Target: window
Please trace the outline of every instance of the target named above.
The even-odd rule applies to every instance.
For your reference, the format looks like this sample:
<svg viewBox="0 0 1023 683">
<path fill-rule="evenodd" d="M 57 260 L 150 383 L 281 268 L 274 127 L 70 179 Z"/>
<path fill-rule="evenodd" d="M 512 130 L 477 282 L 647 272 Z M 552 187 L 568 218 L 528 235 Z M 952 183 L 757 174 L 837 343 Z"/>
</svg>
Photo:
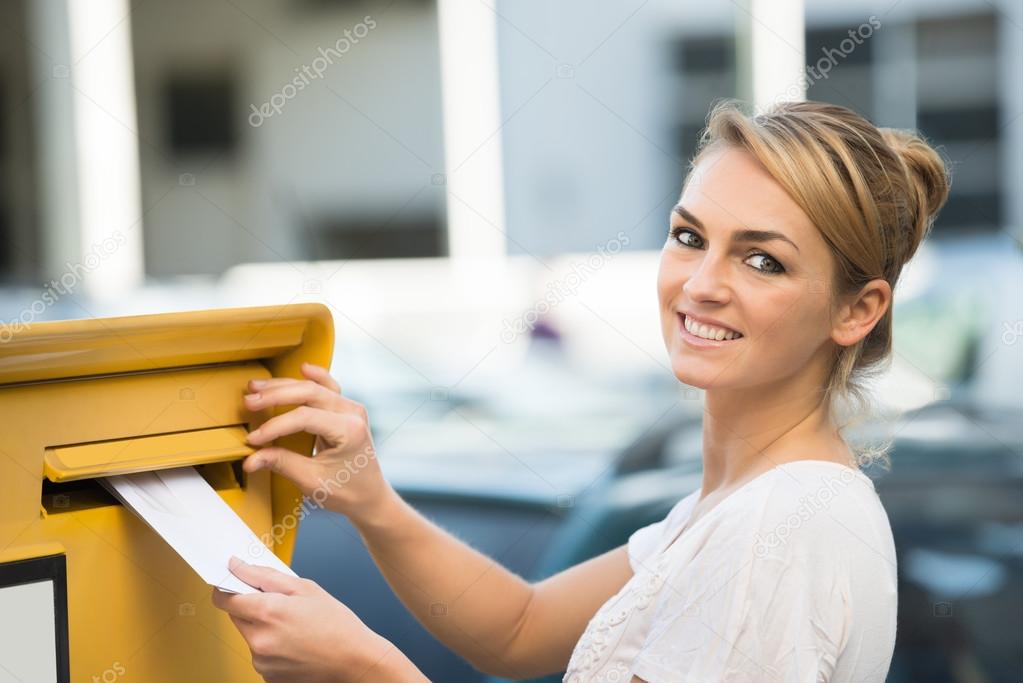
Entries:
<svg viewBox="0 0 1023 683">
<path fill-rule="evenodd" d="M 361 219 L 347 215 L 340 217 L 323 219 L 316 228 L 310 244 L 316 251 L 315 259 L 361 259 L 427 257 L 444 255 L 446 251 L 446 237 L 439 217 L 428 217 L 418 220 L 389 219 L 378 217 L 368 217 Z"/>
<path fill-rule="evenodd" d="M 208 74 L 189 76 L 178 74 L 167 79 L 164 91 L 164 101 L 167 120 L 167 144 L 174 157 L 196 153 L 233 153 L 236 147 L 238 135 L 234 79 L 227 74 Z"/>
<path fill-rule="evenodd" d="M 674 45 L 673 58 L 678 86 L 670 90 L 676 93 L 674 101 L 669 103 L 679 114 L 675 126 L 675 147 L 683 159 L 691 159 L 694 154 L 709 111 L 715 100 L 736 96 L 735 42 L 732 35 L 692 35 L 683 37 Z"/>
<path fill-rule="evenodd" d="M 1003 189 L 1000 170 L 1004 123 L 998 105 L 998 33 L 996 16 L 990 13 L 962 16 L 950 16 L 921 20 L 916 25 L 917 90 L 918 110 L 917 127 L 935 145 L 940 147 L 952 165 L 953 181 L 950 196 L 934 227 L 935 232 L 992 231 L 1002 228 Z"/>
</svg>

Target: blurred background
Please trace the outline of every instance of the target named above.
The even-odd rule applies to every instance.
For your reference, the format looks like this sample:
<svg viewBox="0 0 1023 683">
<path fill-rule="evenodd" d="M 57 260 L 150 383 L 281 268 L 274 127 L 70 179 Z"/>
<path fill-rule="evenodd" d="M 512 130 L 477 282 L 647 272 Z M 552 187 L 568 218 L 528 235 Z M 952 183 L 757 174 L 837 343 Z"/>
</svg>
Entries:
<svg viewBox="0 0 1023 683">
<path fill-rule="evenodd" d="M 313 301 L 329 305 L 338 329 L 333 371 L 351 397 L 367 405 L 384 470 L 403 494 L 429 516 L 516 571 L 536 580 L 621 543 L 700 485 L 700 391 L 677 384 L 662 348 L 654 290 L 659 248 L 707 112 L 717 98 L 738 97 L 758 105 L 803 97 L 851 106 L 879 125 L 920 129 L 948 159 L 954 176 L 951 199 L 896 292 L 895 353 L 891 369 L 875 383 L 878 417 L 856 431 L 855 439 L 893 442 L 892 471 L 871 471 L 894 528 L 899 556 L 900 625 L 889 681 L 1016 681 L 1023 666 L 1023 631 L 1016 627 L 1023 594 L 1023 292 L 1023 5 L 1009 0 L 807 0 L 632 0 L 610 3 L 478 0 L 0 0 L 0 344 L 34 321 Z M 433 681 L 487 680 L 436 643 L 396 602 L 344 519 L 318 510 L 303 522 L 293 566 L 349 604 L 369 625 L 401 647 Z"/>
</svg>

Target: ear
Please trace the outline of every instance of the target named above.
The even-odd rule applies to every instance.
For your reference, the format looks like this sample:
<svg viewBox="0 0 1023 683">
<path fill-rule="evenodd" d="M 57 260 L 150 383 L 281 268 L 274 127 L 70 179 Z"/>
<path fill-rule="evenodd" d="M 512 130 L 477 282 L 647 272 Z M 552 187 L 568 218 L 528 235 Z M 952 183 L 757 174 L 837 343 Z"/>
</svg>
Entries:
<svg viewBox="0 0 1023 683">
<path fill-rule="evenodd" d="M 844 347 L 853 345 L 867 336 L 890 307 L 892 299 L 892 289 L 886 280 L 878 278 L 870 281 L 855 294 L 846 299 L 836 312 L 832 327 L 831 338 L 837 344 Z"/>
</svg>

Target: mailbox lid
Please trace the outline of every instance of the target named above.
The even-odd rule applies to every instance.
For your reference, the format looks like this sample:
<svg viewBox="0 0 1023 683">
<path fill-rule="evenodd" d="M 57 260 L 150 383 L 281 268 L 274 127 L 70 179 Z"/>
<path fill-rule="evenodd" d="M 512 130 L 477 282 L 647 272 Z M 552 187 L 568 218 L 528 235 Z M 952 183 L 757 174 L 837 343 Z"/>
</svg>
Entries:
<svg viewBox="0 0 1023 683">
<path fill-rule="evenodd" d="M 300 376 L 298 365 L 303 360 L 329 366 L 333 343 L 333 321 L 328 309 L 321 304 L 306 303 L 261 307 L 217 309 L 108 318 L 42 322 L 18 326 L 0 336 L 0 387 L 11 384 L 55 380 L 256 360 L 262 361 L 278 376 Z"/>
<path fill-rule="evenodd" d="M 244 458 L 255 451 L 246 441 L 248 432 L 243 425 L 237 425 L 88 443 L 50 447 L 46 449 L 44 457 L 44 475 L 52 481 L 59 482 L 217 462 Z"/>
</svg>

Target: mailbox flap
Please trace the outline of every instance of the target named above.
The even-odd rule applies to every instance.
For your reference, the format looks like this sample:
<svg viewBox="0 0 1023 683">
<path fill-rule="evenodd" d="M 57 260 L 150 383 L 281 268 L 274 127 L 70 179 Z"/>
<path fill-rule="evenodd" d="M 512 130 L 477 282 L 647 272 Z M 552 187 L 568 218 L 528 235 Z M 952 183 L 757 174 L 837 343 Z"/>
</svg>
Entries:
<svg viewBox="0 0 1023 683">
<path fill-rule="evenodd" d="M 243 425 L 229 426 L 80 444 L 66 445 L 46 448 L 44 458 L 44 475 L 53 482 L 63 482 L 81 479 L 234 460 L 250 455 L 255 450 L 246 443 L 247 431 Z"/>
</svg>

